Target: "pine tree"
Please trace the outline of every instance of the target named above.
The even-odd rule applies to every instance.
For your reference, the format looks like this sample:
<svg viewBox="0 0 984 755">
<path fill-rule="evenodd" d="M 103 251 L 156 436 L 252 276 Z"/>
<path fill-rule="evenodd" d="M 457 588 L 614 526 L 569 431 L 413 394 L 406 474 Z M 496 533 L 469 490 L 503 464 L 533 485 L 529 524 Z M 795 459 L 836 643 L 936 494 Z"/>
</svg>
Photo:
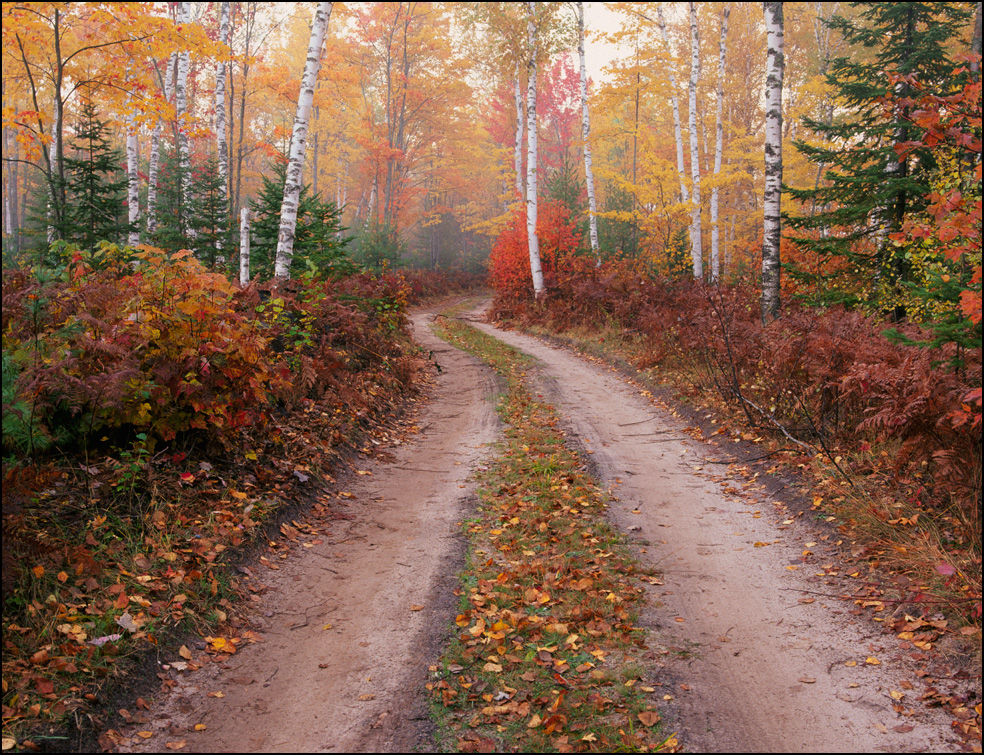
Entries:
<svg viewBox="0 0 984 755">
<path fill-rule="evenodd" d="M 824 147 L 796 141 L 795 146 L 812 162 L 824 168 L 824 182 L 812 189 L 788 189 L 791 195 L 813 211 L 806 215 L 786 218 L 790 226 L 805 231 L 798 240 L 821 256 L 842 255 L 851 262 L 860 277 L 879 280 L 882 297 L 876 304 L 893 308 L 897 319 L 905 313 L 893 300 L 911 273 L 903 252 L 889 242 L 889 235 L 899 230 L 908 215 L 923 208 L 935 162 L 929 150 L 917 150 L 901 163 L 893 146 L 916 138 L 917 127 L 900 114 L 896 120 L 884 117 L 881 99 L 894 89 L 888 73 L 912 74 L 939 94 L 955 90 L 958 83 L 951 78 L 953 67 L 947 52 L 947 41 L 957 35 L 970 14 L 957 3 L 885 3 L 851 3 L 861 10 L 855 19 L 835 14 L 828 26 L 840 32 L 849 44 L 860 45 L 875 52 L 870 63 L 842 57 L 832 61 L 826 82 L 834 88 L 839 103 L 851 112 L 831 123 L 805 118 L 805 125 L 831 145 Z M 836 287 L 822 284 L 829 301 Z M 904 83 L 894 87 L 896 95 L 904 95 Z M 858 302 L 842 296 L 849 304 Z"/>
<path fill-rule="evenodd" d="M 172 148 L 163 150 L 158 171 L 157 198 L 156 206 L 157 221 L 156 228 L 150 235 L 151 243 L 165 251 L 172 252 L 192 247 L 189 231 L 191 211 L 184 199 L 184 176 L 177 150 Z"/>
<path fill-rule="evenodd" d="M 67 221 L 60 234 L 62 238 L 77 243 L 81 248 L 92 249 L 104 240 L 116 243 L 124 242 L 131 228 L 126 216 L 126 194 L 128 182 L 123 167 L 125 160 L 121 151 L 111 147 L 108 137 L 109 130 L 106 123 L 98 119 L 94 104 L 88 99 L 83 104 L 72 145 L 76 156 L 64 158 L 67 204 L 63 216 Z"/>
<path fill-rule="evenodd" d="M 292 259 L 296 270 L 304 270 L 306 266 L 323 275 L 336 276 L 348 274 L 354 269 L 346 254 L 346 247 L 351 239 L 342 235 L 345 229 L 340 224 L 341 210 L 332 202 L 321 201 L 320 195 L 309 196 L 310 184 L 300 188 Z M 258 196 L 251 204 L 251 239 L 250 268 L 251 276 L 260 275 L 261 279 L 273 278 L 281 220 L 281 210 L 286 179 L 287 165 L 284 159 L 279 159 L 273 165 L 274 177 L 262 176 L 263 184 Z"/>
<path fill-rule="evenodd" d="M 223 251 L 231 248 L 230 224 L 227 210 L 228 206 L 224 188 L 225 180 L 219 169 L 219 162 L 215 156 L 210 156 L 207 160 L 193 175 L 192 193 L 193 197 L 189 221 L 193 234 L 194 249 L 197 257 L 205 266 L 214 267 L 223 255 Z"/>
</svg>

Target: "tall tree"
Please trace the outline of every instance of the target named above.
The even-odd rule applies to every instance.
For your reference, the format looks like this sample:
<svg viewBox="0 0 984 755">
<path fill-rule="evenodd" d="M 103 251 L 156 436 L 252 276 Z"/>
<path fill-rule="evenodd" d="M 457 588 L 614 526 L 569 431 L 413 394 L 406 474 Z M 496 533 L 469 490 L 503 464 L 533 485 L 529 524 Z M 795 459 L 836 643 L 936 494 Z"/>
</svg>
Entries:
<svg viewBox="0 0 984 755">
<path fill-rule="evenodd" d="M 528 144 L 527 167 L 527 227 L 529 254 L 534 293 L 538 299 L 545 294 L 545 286 L 539 251 L 539 240 L 537 234 L 537 202 L 538 198 L 537 183 L 538 163 L 537 140 L 537 72 L 538 68 L 537 15 L 536 3 L 531 0 L 527 5 L 528 59 L 527 66 L 527 139 Z"/>
<path fill-rule="evenodd" d="M 703 264 L 700 171 L 697 128 L 697 91 L 700 74 L 700 54 L 696 4 L 689 1 L 692 63 L 689 90 L 689 131 L 692 185 L 693 189 L 690 232 L 693 273 L 694 277 L 699 280 L 703 278 Z"/>
<path fill-rule="evenodd" d="M 275 266 L 275 278 L 289 279 L 293 249 L 307 140 L 307 133 L 315 86 L 321 63 L 321 54 L 333 4 L 332 2 L 321 2 L 314 18 L 293 129 L 284 190 Z"/>
<path fill-rule="evenodd" d="M 216 68 L 215 101 L 215 123 L 217 158 L 217 169 L 222 182 L 222 193 L 228 210 L 229 189 L 228 191 L 228 145 L 226 121 L 226 74 L 227 68 L 225 60 L 220 59 Z M 221 2 L 219 35 L 221 43 L 228 47 L 230 43 L 230 2 Z"/>
<path fill-rule="evenodd" d="M 711 276 L 714 283 L 718 282 L 720 274 L 720 257 L 719 240 L 720 236 L 719 219 L 719 181 L 722 164 L 723 136 L 723 113 L 726 49 L 726 43 L 731 4 L 726 2 L 722 11 L 720 40 L 719 45 L 719 68 L 717 93 L 716 126 L 716 138 L 714 172 L 715 180 L 712 187 L 710 208 L 711 230 Z"/>
<path fill-rule="evenodd" d="M 175 90 L 178 127 L 178 150 L 183 180 L 181 188 L 186 205 L 190 200 L 192 191 L 191 183 L 192 179 L 190 160 L 189 129 L 189 122 L 187 102 L 187 86 L 190 62 L 190 53 L 186 48 L 178 54 Z M 191 21 L 191 2 L 179 2 L 178 7 L 178 23 L 183 26 L 189 25 Z M 193 230 L 189 226 L 189 232 L 193 234 Z"/>
<path fill-rule="evenodd" d="M 766 81 L 765 186 L 763 220 L 762 281 L 762 297 L 761 301 L 762 319 L 766 323 L 777 318 L 780 311 L 780 244 L 781 234 L 780 207 L 782 176 L 782 92 L 784 72 L 784 38 L 783 7 L 781 2 L 763 2 L 768 43 Z"/>
<path fill-rule="evenodd" d="M 903 249 L 894 245 L 889 238 L 900 230 L 907 216 L 924 208 L 936 160 L 929 149 L 919 148 L 900 161 L 895 146 L 918 139 L 921 131 L 903 107 L 891 118 L 884 118 L 883 100 L 888 93 L 903 99 L 907 94 L 906 83 L 893 84 L 888 72 L 915 76 L 928 90 L 945 96 L 956 91 L 960 83 L 952 77 L 951 42 L 970 19 L 970 12 L 960 3 L 900 3 L 857 3 L 857 16 L 835 15 L 827 24 L 849 43 L 867 50 L 867 56 L 832 60 L 827 79 L 846 115 L 831 121 L 804 119 L 806 126 L 826 141 L 823 145 L 796 140 L 795 146 L 810 162 L 824 167 L 823 182 L 811 189 L 789 189 L 793 198 L 820 208 L 814 214 L 788 218 L 788 224 L 802 231 L 797 241 L 824 259 L 843 256 L 864 278 L 861 295 L 901 319 L 905 314 L 899 297 L 912 271 Z M 819 287 L 831 298 L 842 289 L 827 282 Z M 857 304 L 858 294 L 840 294 Z"/>
<path fill-rule="evenodd" d="M 667 65 L 666 70 L 669 77 L 676 149 L 677 170 L 679 178 L 681 199 L 685 204 L 689 202 L 689 193 L 687 188 L 681 120 L 676 82 L 672 65 Z M 671 52 L 664 14 L 661 3 L 657 4 L 658 23 L 664 47 L 667 53 Z"/>
<path fill-rule="evenodd" d="M 586 184 L 588 198 L 590 241 L 592 251 L 597 258 L 599 251 L 595 193 L 590 142 L 590 122 L 587 95 L 587 79 L 584 44 L 584 37 L 585 31 L 583 2 L 577 2 L 577 15 L 579 31 L 578 36 L 578 47 L 580 67 L 580 79 L 581 101 L 583 117 L 582 124 L 582 134 Z"/>
</svg>

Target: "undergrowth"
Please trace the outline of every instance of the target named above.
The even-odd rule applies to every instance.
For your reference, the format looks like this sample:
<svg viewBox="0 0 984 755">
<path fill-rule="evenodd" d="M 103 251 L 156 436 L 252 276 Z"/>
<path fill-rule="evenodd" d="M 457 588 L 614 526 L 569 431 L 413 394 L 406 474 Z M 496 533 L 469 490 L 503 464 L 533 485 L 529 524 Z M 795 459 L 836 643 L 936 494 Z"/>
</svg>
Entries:
<svg viewBox="0 0 984 755">
<path fill-rule="evenodd" d="M 573 257 L 556 275 L 546 301 L 536 302 L 524 290 L 499 289 L 492 307 L 493 319 L 568 338 L 585 348 L 628 365 L 647 385 L 672 387 L 678 399 L 717 415 L 717 433 L 764 444 L 764 453 L 795 468 L 813 473 L 818 487 L 813 502 L 841 522 L 842 531 L 859 544 L 861 560 L 893 572 L 889 597 L 906 601 L 910 613 L 924 615 L 946 607 L 950 615 L 979 626 L 981 617 L 981 409 L 974 396 L 980 396 L 981 352 L 950 344 L 931 350 L 889 340 L 872 318 L 835 308 L 823 312 L 789 304 L 782 318 L 765 327 L 760 323 L 755 292 L 746 286 L 712 287 L 657 279 L 625 262 L 610 262 L 598 267 L 591 261 Z M 912 341 L 920 341 L 917 326 L 906 327 Z"/>
<path fill-rule="evenodd" d="M 42 746 L 47 740 L 98 727 L 106 692 L 141 653 L 166 646 L 184 632 L 218 636 L 210 645 L 221 658 L 251 638 L 237 615 L 249 584 L 232 568 L 243 548 L 270 536 L 289 508 L 329 481 L 349 449 L 371 450 L 370 432 L 383 440 L 400 406 L 414 391 L 425 360 L 408 338 L 406 312 L 407 302 L 439 293 L 439 274 L 357 274 L 329 281 L 308 275 L 294 281 L 236 288 L 183 252 L 168 254 L 146 247 L 136 255 L 107 244 L 91 252 L 65 247 L 63 267 L 3 270 L 3 745 Z M 454 291 L 476 282 L 459 276 L 448 283 Z M 284 521 L 280 530 L 289 538 L 297 526 Z"/>
<path fill-rule="evenodd" d="M 459 633 L 451 642 L 427 687 L 433 693 L 432 710 L 446 741 L 462 751 L 640 751 L 675 750 L 678 741 L 663 730 L 655 703 L 655 689 L 644 676 L 645 634 L 635 623 L 643 593 L 640 579 L 659 585 L 658 577 L 641 571 L 620 535 L 605 521 L 606 496 L 566 443 L 554 409 L 531 393 L 527 374 L 531 361 L 501 342 L 463 323 L 443 318 L 437 332 L 449 342 L 480 357 L 496 370 L 506 385 L 497 409 L 506 426 L 505 439 L 487 470 L 480 475 L 480 515 L 463 524 L 471 544 L 460 593 Z"/>
</svg>

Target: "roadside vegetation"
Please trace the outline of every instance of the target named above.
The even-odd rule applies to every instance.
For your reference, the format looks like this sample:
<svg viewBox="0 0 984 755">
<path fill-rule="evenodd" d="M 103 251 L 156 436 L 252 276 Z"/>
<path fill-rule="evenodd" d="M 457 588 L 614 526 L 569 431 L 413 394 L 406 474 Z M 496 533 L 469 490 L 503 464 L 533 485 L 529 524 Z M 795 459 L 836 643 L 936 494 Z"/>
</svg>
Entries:
<svg viewBox="0 0 984 755">
<path fill-rule="evenodd" d="M 630 554 L 627 542 L 606 520 L 606 495 L 567 440 L 554 409 L 536 393 L 529 358 L 462 322 L 443 317 L 437 332 L 452 344 L 478 356 L 494 369 L 505 386 L 497 408 L 507 435 L 489 466 L 480 475 L 478 515 L 462 524 L 471 544 L 461 582 L 457 632 L 427 686 L 433 695 L 432 708 L 444 746 L 471 752 L 514 751 L 673 751 L 679 746 L 674 734 L 663 728 L 657 704 L 662 694 L 647 670 L 648 637 L 635 623 L 644 597 L 644 583 L 661 584 L 657 575 L 643 570 Z"/>
<path fill-rule="evenodd" d="M 338 474 L 351 450 L 371 451 L 374 437 L 385 439 L 426 363 L 407 335 L 407 303 L 474 284 L 476 280 L 431 274 L 351 274 L 337 278 L 304 277 L 298 281 L 237 288 L 184 252 L 171 254 L 148 248 L 134 255 L 105 243 L 93 252 L 64 247 L 61 263 L 3 270 L 3 746 L 50 747 L 98 725 L 110 696 L 143 655 L 178 645 L 187 632 L 206 637 L 209 653 L 222 658 L 252 639 L 239 617 L 247 585 L 234 568 L 245 549 L 257 542 L 298 535 L 292 512 Z M 187 649 L 178 663 L 193 665 Z"/>
</svg>

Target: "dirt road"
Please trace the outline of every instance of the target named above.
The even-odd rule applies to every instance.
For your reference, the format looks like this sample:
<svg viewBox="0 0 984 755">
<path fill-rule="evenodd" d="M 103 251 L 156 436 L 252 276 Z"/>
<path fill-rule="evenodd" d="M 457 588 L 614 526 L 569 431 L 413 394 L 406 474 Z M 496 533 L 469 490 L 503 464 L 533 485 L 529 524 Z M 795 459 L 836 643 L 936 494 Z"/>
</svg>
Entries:
<svg viewBox="0 0 984 755">
<path fill-rule="evenodd" d="M 664 571 L 664 586 L 654 587 L 644 624 L 652 628 L 653 673 L 670 695 L 664 717 L 690 751 L 903 751 L 948 749 L 949 721 L 910 702 L 914 668 L 903 652 L 864 621 L 848 616 L 837 600 L 801 603 L 802 590 L 824 592 L 816 574 L 823 553 L 809 522 L 784 520 L 783 509 L 765 498 L 755 502 L 729 493 L 712 477 L 726 468 L 706 464 L 711 449 L 683 434 L 683 425 L 610 371 L 531 338 L 470 320 L 480 328 L 536 357 L 543 364 L 541 383 L 618 497 L 611 510 L 615 522 L 639 543 L 639 555 Z M 457 609 L 452 591 L 464 549 L 457 530 L 474 494 L 469 476 L 497 434 L 491 402 L 494 386 L 488 370 L 431 335 L 425 314 L 415 317 L 416 335 L 442 366 L 432 398 L 417 420 L 421 431 L 414 441 L 393 449 L 392 462 L 368 465 L 353 492 L 350 521 L 336 522 L 331 534 L 259 576 L 268 588 L 258 609 L 260 642 L 246 646 L 222 664 L 177 674 L 175 690 L 126 732 L 133 751 L 162 750 L 167 742 L 183 740 L 192 751 L 403 751 L 432 748 L 422 684 Z M 914 715 L 902 717 L 893 710 L 892 691 Z M 136 730 L 152 731 L 153 737 L 140 740 Z M 804 564 L 804 549 L 819 555 Z"/>
</svg>

